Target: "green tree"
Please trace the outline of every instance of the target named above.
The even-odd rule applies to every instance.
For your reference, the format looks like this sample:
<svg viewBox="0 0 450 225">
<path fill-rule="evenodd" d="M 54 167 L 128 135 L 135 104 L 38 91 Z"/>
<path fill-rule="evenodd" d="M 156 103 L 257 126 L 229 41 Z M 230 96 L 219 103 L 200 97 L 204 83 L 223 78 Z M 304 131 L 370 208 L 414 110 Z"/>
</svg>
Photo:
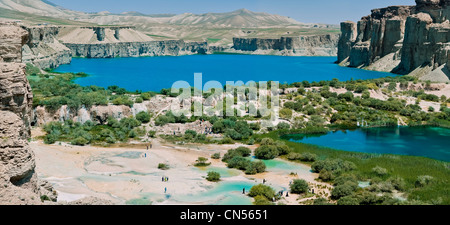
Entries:
<svg viewBox="0 0 450 225">
<path fill-rule="evenodd" d="M 360 203 L 358 199 L 351 196 L 347 196 L 340 198 L 337 203 L 339 205 L 359 205 Z"/>
<path fill-rule="evenodd" d="M 221 176 L 220 173 L 212 171 L 209 171 L 207 175 L 206 180 L 207 180 L 211 182 L 216 182 L 220 181 Z"/>
<path fill-rule="evenodd" d="M 259 159 L 263 159 L 268 160 L 273 159 L 279 156 L 279 152 L 276 146 L 272 145 L 262 145 L 255 150 L 255 156 Z"/>
<path fill-rule="evenodd" d="M 309 189 L 309 185 L 308 184 L 305 180 L 301 179 L 295 179 L 291 185 L 290 186 L 291 192 L 294 193 L 298 194 L 307 193 Z"/>
<path fill-rule="evenodd" d="M 136 116 L 136 119 L 144 124 L 145 124 L 149 123 L 151 119 L 151 115 L 149 113 L 142 111 L 143 112 L 139 112 Z"/>
<path fill-rule="evenodd" d="M 334 199 L 339 199 L 343 197 L 352 195 L 353 193 L 357 188 L 354 183 L 348 182 L 347 182 L 342 185 L 337 186 L 333 189 L 331 193 L 331 197 Z"/>
<path fill-rule="evenodd" d="M 254 186 L 253 186 L 250 191 L 249 194 L 250 197 L 262 196 L 266 198 L 268 200 L 272 200 L 275 196 L 275 191 L 269 186 L 261 184 L 259 184 Z"/>
<path fill-rule="evenodd" d="M 292 118 L 292 114 L 293 114 L 291 109 L 287 108 L 284 108 L 280 110 L 279 113 L 280 117 L 284 119 L 288 119 L 288 120 Z"/>
</svg>

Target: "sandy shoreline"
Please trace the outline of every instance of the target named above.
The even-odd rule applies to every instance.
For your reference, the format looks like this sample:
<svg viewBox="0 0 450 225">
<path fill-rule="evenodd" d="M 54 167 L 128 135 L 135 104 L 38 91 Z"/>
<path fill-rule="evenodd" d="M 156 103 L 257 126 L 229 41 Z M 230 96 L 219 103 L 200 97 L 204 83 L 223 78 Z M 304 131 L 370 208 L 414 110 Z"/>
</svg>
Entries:
<svg viewBox="0 0 450 225">
<path fill-rule="evenodd" d="M 46 145 L 39 141 L 34 141 L 30 144 L 36 156 L 36 170 L 40 178 L 47 180 L 52 184 L 59 194 L 58 201 L 74 201 L 85 197 L 92 196 L 109 200 L 115 204 L 167 204 L 171 205 L 180 204 L 225 204 L 221 201 L 234 203 L 233 198 L 241 194 L 242 188 L 238 185 L 252 185 L 262 183 L 262 179 L 266 179 L 268 185 L 272 186 L 276 191 L 289 189 L 289 182 L 293 179 L 300 178 L 315 184 L 323 184 L 314 180 L 319 176 L 310 172 L 310 167 L 302 164 L 285 164 L 291 162 L 283 161 L 276 162 L 288 166 L 289 170 L 285 170 L 274 168 L 268 168 L 268 172 L 252 176 L 247 176 L 241 171 L 228 169 L 221 160 L 211 160 L 211 167 L 200 169 L 193 166 L 198 157 L 209 157 L 218 151 L 223 156 L 228 149 L 235 148 L 241 145 L 196 145 L 177 146 L 170 144 L 164 144 L 154 140 L 152 149 L 148 150 L 142 146 L 126 148 L 103 148 L 90 146 Z M 222 177 L 222 181 L 218 183 L 207 182 L 205 178 L 207 172 L 212 169 L 229 172 L 230 176 Z M 288 205 L 299 204 L 297 200 L 298 196 L 293 194 L 280 201 Z M 171 169 L 163 171 L 157 168 L 159 163 L 167 163 Z M 239 196 L 240 201 L 251 203 L 251 198 Z M 169 182 L 162 182 L 163 175 L 169 177 Z M 290 170 L 295 170 L 298 176 L 290 176 Z M 229 191 L 227 185 L 232 187 Z"/>
</svg>

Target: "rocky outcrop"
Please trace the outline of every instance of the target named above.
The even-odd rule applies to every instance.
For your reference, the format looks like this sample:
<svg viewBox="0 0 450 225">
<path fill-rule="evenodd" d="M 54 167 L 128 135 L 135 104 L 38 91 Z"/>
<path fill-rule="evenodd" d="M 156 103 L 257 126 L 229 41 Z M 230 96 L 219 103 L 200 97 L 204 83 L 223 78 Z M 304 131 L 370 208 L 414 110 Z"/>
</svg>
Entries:
<svg viewBox="0 0 450 225">
<path fill-rule="evenodd" d="M 40 187 L 35 170 L 35 160 L 34 155 L 28 144 L 28 139 L 30 136 L 30 124 L 32 101 L 31 89 L 24 71 L 25 65 L 21 63 L 21 49 L 28 39 L 28 32 L 19 27 L 14 24 L 0 24 L 0 204 L 40 204 Z"/>
<path fill-rule="evenodd" d="M 29 32 L 29 39 L 27 43 L 23 47 L 23 62 L 33 64 L 39 68 L 43 69 L 50 68 L 55 68 L 63 64 L 67 64 L 71 62 L 72 56 L 71 58 L 72 53 L 71 50 L 57 40 L 57 36 L 60 30 L 60 27 L 54 26 L 42 26 L 26 27 L 22 27 Z"/>
<path fill-rule="evenodd" d="M 112 105 L 112 104 L 103 106 L 99 105 L 88 108 L 83 107 L 77 110 L 70 109 L 67 105 L 65 105 L 55 111 L 47 110 L 45 107 L 39 106 L 34 109 L 32 113 L 32 124 L 35 126 L 40 126 L 50 122 L 56 121 L 63 122 L 69 120 L 76 122 L 84 123 L 89 120 L 95 123 L 105 124 L 108 118 L 112 117 L 119 120 L 125 118 L 135 115 L 142 111 L 149 112 L 155 115 L 164 111 L 175 102 L 179 102 L 177 98 L 173 98 L 157 95 L 149 100 L 141 103 L 135 103 L 132 107 L 121 105 Z"/>
<path fill-rule="evenodd" d="M 414 12 L 414 7 L 408 6 L 393 6 L 385 8 L 377 9 L 372 10 L 372 14 L 361 19 L 356 26 L 356 35 L 355 32 L 355 25 L 351 22 L 345 22 L 341 23 L 341 30 L 342 34 L 339 41 L 338 56 L 338 63 L 344 63 L 352 67 L 366 67 L 371 65 L 375 62 L 385 57 L 394 58 L 397 65 L 392 65 L 391 70 L 397 66 L 400 61 L 400 51 L 404 34 L 404 25 L 406 18 Z"/>
<path fill-rule="evenodd" d="M 130 57 L 147 56 L 173 56 L 197 54 L 206 54 L 208 51 L 208 44 L 205 42 L 186 42 L 182 40 L 170 40 L 166 41 L 133 42 L 104 43 L 98 44 L 82 44 L 64 43 L 70 50 L 71 48 L 74 57 L 99 58 Z"/>
<path fill-rule="evenodd" d="M 337 55 L 337 48 L 339 37 L 337 34 L 328 34 L 326 35 L 317 35 L 293 37 L 282 37 L 278 39 L 258 38 L 233 38 L 233 49 L 237 51 L 241 51 L 245 53 L 264 54 L 290 55 L 295 56 L 333 56 Z"/>
<path fill-rule="evenodd" d="M 450 13 L 450 0 L 416 0 L 417 6 L 393 6 L 385 8 L 372 10 L 372 14 L 361 19 L 357 25 L 357 36 L 354 41 L 351 34 L 355 31 L 350 22 L 345 22 L 341 24 L 341 28 L 342 34 L 339 43 L 338 63 L 342 65 L 401 74 L 410 74 L 418 77 L 422 79 L 429 79 L 435 81 L 448 81 L 450 76 L 447 64 L 450 50 L 450 24 L 448 20 Z"/>
<path fill-rule="evenodd" d="M 96 123 L 105 124 L 108 118 L 111 117 L 118 119 L 127 118 L 131 116 L 134 116 L 138 113 L 143 111 L 147 112 L 152 111 L 150 108 L 151 102 L 145 102 L 143 103 L 135 103 L 132 107 L 121 105 L 93 106 L 91 108 L 87 109 L 83 107 L 77 110 L 72 110 L 66 105 L 62 106 L 62 107 L 55 111 L 48 111 L 45 107 L 39 106 L 34 109 L 32 115 L 33 115 L 32 124 L 36 126 L 41 126 L 47 123 L 55 121 L 63 122 L 66 121 L 71 120 L 75 122 L 79 122 L 83 124 L 88 121 L 92 121 Z"/>
<path fill-rule="evenodd" d="M 429 66 L 433 70 L 447 63 L 450 50 L 450 24 L 448 20 L 442 23 L 433 23 L 433 19 L 429 14 L 421 12 L 408 18 L 406 23 L 407 31 L 405 35 L 404 45 L 403 49 L 402 60 L 398 70 L 399 73 L 408 73 L 419 67 Z"/>
<path fill-rule="evenodd" d="M 341 35 L 339 39 L 338 46 L 339 51 L 338 52 L 338 62 L 342 62 L 347 59 L 350 55 L 350 53 L 352 46 L 356 39 L 357 31 L 356 33 L 357 26 L 356 28 L 356 23 L 350 21 L 346 21 L 341 23 Z"/>
<path fill-rule="evenodd" d="M 207 42 L 186 42 L 182 40 L 153 41 L 150 37 L 135 30 L 129 26 L 99 27 L 67 27 L 47 26 L 22 27 L 29 32 L 28 42 L 23 47 L 23 54 L 22 59 L 24 63 L 31 63 L 42 69 L 51 68 L 55 68 L 63 64 L 67 64 L 71 62 L 72 57 L 101 58 L 128 57 L 149 56 L 172 56 L 196 54 L 205 54 L 209 51 Z"/>
</svg>

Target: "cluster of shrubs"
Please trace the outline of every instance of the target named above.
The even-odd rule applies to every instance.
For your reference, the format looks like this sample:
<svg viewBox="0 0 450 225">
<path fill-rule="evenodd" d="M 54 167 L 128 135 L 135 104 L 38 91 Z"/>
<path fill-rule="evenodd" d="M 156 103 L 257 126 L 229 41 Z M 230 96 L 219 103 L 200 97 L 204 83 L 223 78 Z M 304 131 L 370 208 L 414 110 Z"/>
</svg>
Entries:
<svg viewBox="0 0 450 225">
<path fill-rule="evenodd" d="M 334 188 L 331 193 L 331 198 L 338 201 L 337 202 L 338 205 L 369 205 L 382 204 L 386 205 L 401 204 L 400 200 L 393 197 L 391 193 L 394 190 L 402 191 L 405 190 L 405 182 L 403 178 L 397 177 L 391 177 L 384 181 L 380 178 L 376 177 L 370 180 L 370 186 L 364 189 L 359 188 L 357 179 L 355 175 L 351 174 L 345 174 L 336 178 L 334 182 Z M 381 170 L 375 173 L 381 172 L 381 174 L 384 174 L 385 170 Z M 379 167 L 373 171 L 381 169 Z"/>
<path fill-rule="evenodd" d="M 199 134 L 195 131 L 191 130 L 187 130 L 186 132 L 185 130 L 184 138 L 186 141 L 195 142 L 203 142 L 207 140 L 207 138 L 205 134 Z"/>
<path fill-rule="evenodd" d="M 106 89 L 105 88 L 92 85 L 85 87 L 79 85 L 72 82 L 75 78 L 87 76 L 83 73 L 66 73 L 55 76 L 46 76 L 39 79 L 30 79 L 30 84 L 34 94 L 33 107 L 44 106 L 49 110 L 54 111 L 60 108 L 61 106 L 66 105 L 71 109 L 75 111 L 83 107 L 89 108 L 95 105 L 108 105 L 110 102 L 116 105 L 126 105 L 131 107 L 135 102 L 131 100 L 126 89 L 115 86 L 111 86 Z M 146 92 L 148 93 L 142 93 L 138 99 L 147 100 L 154 96 L 154 93 Z M 27 74 L 37 74 L 36 70 L 30 67 L 27 71 Z"/>
<path fill-rule="evenodd" d="M 69 120 L 65 121 L 64 123 L 58 122 L 51 122 L 45 125 L 43 130 L 47 133 L 44 138 L 44 142 L 47 144 L 53 144 L 57 141 L 64 141 L 69 142 L 73 145 L 78 145 L 82 146 L 95 143 L 105 143 L 112 144 L 118 142 L 116 141 L 127 142 L 131 138 L 138 138 L 145 135 L 146 131 L 140 128 L 141 122 L 134 118 L 124 118 L 119 121 L 111 117 L 107 121 L 107 125 L 95 125 L 93 122 L 89 121 L 83 124 Z"/>
<path fill-rule="evenodd" d="M 245 171 L 245 173 L 251 175 L 265 172 L 266 168 L 266 166 L 264 162 L 260 161 L 253 161 L 247 158 L 251 155 L 251 150 L 245 147 L 237 147 L 239 148 L 227 150 L 229 151 L 223 156 L 222 161 L 227 163 L 228 168 L 233 168 Z"/>
<path fill-rule="evenodd" d="M 172 111 L 168 111 L 165 115 L 161 115 L 156 118 L 155 123 L 156 126 L 163 126 L 170 123 L 179 123 L 183 124 L 189 122 L 189 119 L 183 114 L 179 115 L 181 116 L 175 116 Z"/>
<path fill-rule="evenodd" d="M 351 171 L 356 169 L 356 165 L 353 162 L 345 161 L 341 159 L 327 159 L 323 160 L 314 162 L 311 166 L 313 172 L 318 173 L 319 173 L 319 178 L 324 181 L 328 181 L 335 180 L 333 179 L 343 173 Z"/>
<path fill-rule="evenodd" d="M 393 92 L 397 87 L 397 83 L 400 82 L 400 86 L 403 90 L 410 81 L 418 82 L 414 78 L 400 77 L 388 77 L 368 81 L 360 80 L 353 80 L 342 82 L 338 80 L 316 82 L 310 83 L 305 81 L 282 86 L 282 88 L 294 87 L 298 87 L 298 93 L 288 94 L 289 99 L 295 98 L 295 100 L 284 103 L 283 107 L 280 111 L 280 117 L 287 119 L 292 119 L 292 111 L 301 112 L 310 116 L 316 116 L 331 115 L 331 125 L 346 128 L 356 127 L 358 118 L 363 118 L 367 121 L 369 126 L 387 126 L 396 125 L 399 121 L 389 112 L 399 112 L 402 116 L 406 116 L 410 117 L 410 125 L 423 125 L 424 120 L 428 125 L 447 126 L 450 118 L 445 112 L 449 108 L 444 104 L 449 101 L 445 96 L 441 97 L 431 94 L 427 94 L 422 90 L 417 92 L 411 91 L 406 91 L 411 95 L 420 99 L 437 102 L 444 102 L 439 112 L 434 112 L 438 110 L 430 106 L 429 113 L 423 112 L 419 105 L 407 105 L 405 101 L 394 98 L 390 98 L 385 101 L 373 98 L 370 95 L 369 89 L 376 90 L 384 87 L 385 82 L 390 83 L 389 87 Z M 338 94 L 330 91 L 330 87 L 338 88 L 345 87 L 349 92 Z M 322 87 L 306 93 L 305 89 L 310 87 Z M 352 91 L 356 93 L 362 93 L 362 97 L 355 97 Z M 331 107 L 338 112 L 330 111 Z M 325 97 L 325 101 L 321 100 Z"/>
<path fill-rule="evenodd" d="M 398 176 L 389 176 L 389 172 L 388 169 L 377 166 L 372 169 L 370 184 L 367 188 L 359 187 L 357 176 L 345 169 L 341 170 L 348 172 L 341 173 L 334 178 L 333 183 L 334 187 L 331 193 L 331 199 L 336 200 L 338 205 L 384 205 L 407 204 L 423 204 L 423 202 L 417 201 L 402 201 L 392 195 L 394 190 L 401 192 L 407 190 L 407 185 L 404 179 Z M 416 188 L 422 188 L 429 185 L 434 181 L 433 177 L 426 175 L 418 177 L 414 184 Z M 337 162 L 332 165 L 328 165 L 320 166 L 323 168 L 330 167 L 330 169 L 335 168 L 339 163 Z M 314 167 L 316 171 L 320 168 Z"/>
<path fill-rule="evenodd" d="M 318 158 L 319 157 L 315 154 L 311 153 L 298 153 L 292 152 L 288 154 L 287 157 L 290 160 L 298 160 L 304 162 L 315 162 Z"/>
<path fill-rule="evenodd" d="M 291 193 L 299 194 L 308 193 L 309 189 L 309 185 L 308 182 L 302 179 L 294 179 L 290 186 Z"/>
<path fill-rule="evenodd" d="M 211 164 L 209 161 L 208 163 L 208 159 L 204 157 L 200 157 L 196 160 L 196 164 L 195 162 L 194 166 L 199 167 L 206 167 L 211 165 Z"/>
<path fill-rule="evenodd" d="M 273 201 L 277 196 L 274 189 L 269 186 L 263 184 L 259 184 L 254 186 L 250 189 L 248 196 L 255 198 L 254 199 L 254 204 L 257 205 L 274 205 Z"/>
<path fill-rule="evenodd" d="M 290 153 L 292 151 L 291 150 L 285 143 L 281 141 L 276 141 L 276 143 L 273 139 L 269 138 L 265 138 L 261 140 L 260 147 L 258 147 L 255 151 L 255 156 L 259 159 L 270 160 L 282 155 L 286 155 Z"/>
<path fill-rule="evenodd" d="M 159 163 L 158 165 L 158 169 L 162 170 L 166 170 L 170 169 L 169 165 L 163 163 Z"/>
<path fill-rule="evenodd" d="M 253 135 L 254 130 L 258 130 L 261 128 L 259 124 L 255 123 L 249 124 L 245 121 L 241 120 L 237 120 L 237 118 L 235 117 L 229 117 L 231 118 L 224 119 L 220 119 L 214 122 L 213 124 L 212 131 L 217 134 L 224 134 L 225 136 L 230 138 L 234 140 L 240 140 L 247 139 L 252 135 Z"/>
<path fill-rule="evenodd" d="M 305 81 L 299 82 L 295 82 L 291 84 L 280 84 L 280 88 L 284 89 L 285 88 L 294 87 L 301 88 L 320 87 L 329 86 L 335 88 L 340 88 L 344 87 L 353 91 L 362 91 L 367 90 L 366 88 L 372 89 L 377 88 L 381 88 L 385 83 L 410 82 L 417 82 L 417 78 L 405 76 L 397 76 L 395 77 L 386 77 L 369 80 L 361 80 L 363 79 L 356 80 L 352 79 L 347 81 L 340 81 L 336 78 L 328 81 L 311 82 Z"/>
<path fill-rule="evenodd" d="M 221 175 L 220 177 L 220 173 L 212 171 L 211 171 L 209 172 L 208 173 L 206 179 L 207 180 L 211 182 L 216 182 L 220 181 Z"/>
</svg>

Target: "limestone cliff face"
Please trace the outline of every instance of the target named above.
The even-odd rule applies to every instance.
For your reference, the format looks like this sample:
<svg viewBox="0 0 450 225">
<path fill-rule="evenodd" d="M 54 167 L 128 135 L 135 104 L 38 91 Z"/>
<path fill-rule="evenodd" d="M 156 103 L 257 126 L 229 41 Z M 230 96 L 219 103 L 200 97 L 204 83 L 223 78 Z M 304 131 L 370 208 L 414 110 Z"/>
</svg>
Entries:
<svg viewBox="0 0 450 225">
<path fill-rule="evenodd" d="M 22 27 L 29 32 L 29 39 L 27 43 L 23 47 L 23 59 L 22 57 L 24 63 L 30 63 L 42 69 L 51 68 L 55 68 L 63 64 L 67 64 L 71 62 L 72 56 L 71 58 L 72 53 L 71 50 L 57 40 L 57 36 L 60 31 L 60 27 L 54 26 L 37 26 L 35 27 Z"/>
<path fill-rule="evenodd" d="M 338 46 L 339 52 L 338 62 L 341 63 L 343 62 L 352 67 L 366 67 L 387 56 L 397 61 L 390 70 L 397 66 L 400 61 L 400 51 L 404 34 L 404 25 L 407 17 L 413 13 L 415 9 L 411 6 L 392 6 L 385 8 L 372 10 L 372 14 L 363 18 L 357 23 L 356 28 L 354 22 L 345 22 L 341 23 L 341 30 L 342 34 Z"/>
<path fill-rule="evenodd" d="M 341 35 L 339 39 L 338 46 L 338 62 L 341 62 L 345 60 L 350 56 L 350 52 L 354 43 L 356 39 L 357 31 L 356 23 L 350 21 L 346 21 L 341 23 Z"/>
<path fill-rule="evenodd" d="M 282 37 L 278 39 L 260 38 L 233 38 L 233 49 L 239 51 L 248 52 L 258 54 L 272 54 L 304 56 L 333 56 L 337 55 L 337 46 L 339 38 L 338 34 L 329 34 L 325 35 L 317 35 L 293 37 Z"/>
<path fill-rule="evenodd" d="M 131 57 L 146 56 L 174 56 L 196 54 L 206 54 L 208 50 L 208 44 L 205 42 L 186 42 L 182 40 L 171 40 L 167 41 L 160 41 L 138 42 L 126 42 L 110 43 L 88 44 L 82 44 L 64 43 L 72 52 L 72 56 L 76 57 L 97 58 Z"/>
<path fill-rule="evenodd" d="M 450 1 L 431 1 L 417 0 L 417 9 L 418 13 L 409 17 L 406 22 L 406 27 L 402 59 L 397 72 L 405 74 L 411 72 L 417 68 L 427 66 L 434 70 L 435 70 L 447 63 L 450 50 L 450 25 L 448 16 L 450 11 Z"/>
<path fill-rule="evenodd" d="M 31 89 L 24 72 L 25 65 L 21 63 L 21 49 L 28 39 L 28 33 L 23 29 L 13 24 L 0 24 L 0 204 L 40 204 L 40 187 L 35 171 L 35 160 L 34 155 L 28 144 L 28 139 L 30 136 L 30 127 L 32 100 Z"/>
<path fill-rule="evenodd" d="M 195 54 L 207 54 L 209 45 L 205 42 L 186 42 L 182 40 L 153 41 L 150 37 L 135 30 L 131 27 L 126 26 L 108 27 L 70 27 L 48 26 L 40 26 L 28 27 L 22 26 L 29 34 L 29 38 L 22 50 L 23 54 L 22 59 L 24 63 L 31 63 L 42 69 L 51 68 L 55 68 L 63 64 L 70 64 L 72 57 L 101 58 L 127 57 L 150 56 L 164 56 L 168 55 L 173 56 Z"/>
<path fill-rule="evenodd" d="M 450 17 L 450 0 L 416 0 L 417 6 L 393 6 L 385 8 L 372 10 L 372 14 L 363 18 L 357 23 L 356 34 L 356 39 L 353 39 L 355 34 L 354 23 L 350 22 L 341 23 L 341 28 L 342 34 L 339 41 L 338 52 L 338 62 L 342 65 L 381 71 L 392 72 L 400 74 L 409 74 L 416 75 L 424 79 L 429 79 L 437 81 L 448 81 L 450 75 L 446 66 L 450 49 L 450 24 L 448 20 Z"/>
</svg>

